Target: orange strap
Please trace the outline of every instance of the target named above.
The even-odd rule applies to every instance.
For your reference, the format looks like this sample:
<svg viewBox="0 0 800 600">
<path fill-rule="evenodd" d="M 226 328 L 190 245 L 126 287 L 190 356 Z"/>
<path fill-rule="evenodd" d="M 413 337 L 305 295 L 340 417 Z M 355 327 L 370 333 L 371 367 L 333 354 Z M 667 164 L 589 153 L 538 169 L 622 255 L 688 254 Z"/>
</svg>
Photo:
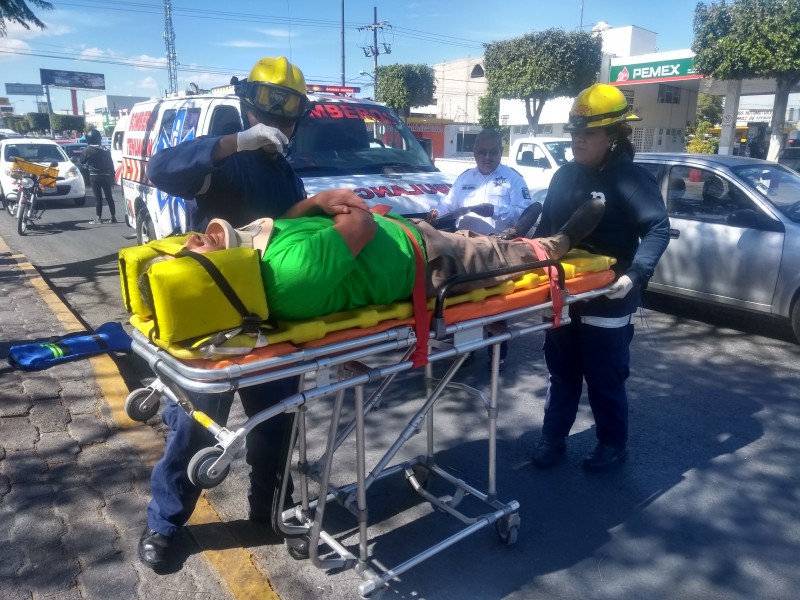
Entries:
<svg viewBox="0 0 800 600">
<path fill-rule="evenodd" d="M 426 262 L 419 242 L 407 226 L 396 218 L 392 220 L 403 229 L 411 242 L 414 254 L 415 264 L 415 278 L 412 296 L 412 302 L 414 314 L 414 328 L 416 336 L 416 346 L 410 358 L 415 368 L 428 364 L 428 346 L 430 334 L 430 319 L 427 307 L 427 299 L 425 282 Z M 393 218 L 389 213 L 392 207 L 385 205 L 377 205 L 371 208 L 372 212 L 388 218 Z"/>
<path fill-rule="evenodd" d="M 559 327 L 561 319 L 561 314 L 563 307 L 563 297 L 557 283 L 557 273 L 555 267 L 543 267 L 549 279 L 550 292 L 554 315 L 553 319 L 554 327 Z M 511 241 L 524 241 L 530 245 L 539 260 L 550 260 L 550 257 L 542 246 L 536 239 L 521 238 L 517 238 Z"/>
</svg>

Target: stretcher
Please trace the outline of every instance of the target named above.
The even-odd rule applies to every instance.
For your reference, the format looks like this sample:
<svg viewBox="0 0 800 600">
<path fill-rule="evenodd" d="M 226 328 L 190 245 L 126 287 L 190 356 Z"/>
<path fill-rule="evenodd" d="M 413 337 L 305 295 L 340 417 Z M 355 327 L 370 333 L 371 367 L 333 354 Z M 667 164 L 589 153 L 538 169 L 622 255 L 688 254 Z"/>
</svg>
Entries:
<svg viewBox="0 0 800 600">
<path fill-rule="evenodd" d="M 273 522 L 285 541 L 290 555 L 323 570 L 355 569 L 362 581 L 357 590 L 362 598 L 374 598 L 386 589 L 390 581 L 428 558 L 484 528 L 494 526 L 502 544 L 516 543 L 520 525 L 518 500 L 499 500 L 496 479 L 496 447 L 501 343 L 569 323 L 568 305 L 605 294 L 614 278 L 612 260 L 575 251 L 560 262 L 545 261 L 449 280 L 429 302 L 426 315 L 415 315 L 407 303 L 365 309 L 303 323 L 288 324 L 269 334 L 271 342 L 244 355 L 211 359 L 186 357 L 180 349 L 163 348 L 148 339 L 146 322 L 133 318 L 133 351 L 147 361 L 158 379 L 150 386 L 132 392 L 125 404 L 129 417 L 143 421 L 156 414 L 161 396 L 175 402 L 214 436 L 218 443 L 197 453 L 189 464 L 189 477 L 196 486 L 207 489 L 223 482 L 234 459 L 242 452 L 247 434 L 260 423 L 287 412 L 293 416 L 290 448 L 296 449 L 286 460 L 280 500 L 274 503 Z M 369 490 L 376 481 L 395 476 L 403 476 L 412 490 L 434 508 L 459 520 L 461 529 L 395 566 L 386 568 L 371 559 L 368 532 Z M 444 393 L 455 388 L 476 399 L 486 409 L 488 466 L 486 490 L 478 489 L 436 463 L 434 406 Z M 252 417 L 235 431 L 216 423 L 192 406 L 191 393 L 219 393 L 300 375 L 314 382 Z M 391 432 L 392 441 L 374 464 L 367 464 L 366 440 L 369 426 L 383 427 L 381 420 L 372 418 L 389 386 L 400 374 L 416 370 L 424 373 L 426 397 L 416 400 L 415 411 L 399 431 Z M 453 380 L 470 353 L 493 346 L 488 393 Z M 325 508 L 334 501 L 351 514 L 357 526 L 358 547 L 346 546 L 330 529 Z M 324 406 L 331 413 L 323 450 L 315 459 L 308 433 L 308 413 Z M 349 483 L 335 486 L 332 475 L 336 453 L 355 449 L 355 467 Z M 496 286 L 459 295 L 450 293 L 458 284 L 500 274 L 518 277 Z M 414 458 L 397 457 L 405 443 L 425 429 L 426 452 Z M 293 473 L 299 504 L 284 511 L 289 475 Z M 437 496 L 429 491 L 430 480 L 438 476 L 452 493 Z M 438 362 L 446 366 L 445 374 L 435 381 L 432 366 Z M 426 329 L 423 360 L 419 360 L 421 321 Z M 471 496 L 470 511 L 462 510 L 462 500 Z M 353 408 L 343 409 L 352 396 Z M 475 515 L 474 504 L 485 507 Z"/>
</svg>

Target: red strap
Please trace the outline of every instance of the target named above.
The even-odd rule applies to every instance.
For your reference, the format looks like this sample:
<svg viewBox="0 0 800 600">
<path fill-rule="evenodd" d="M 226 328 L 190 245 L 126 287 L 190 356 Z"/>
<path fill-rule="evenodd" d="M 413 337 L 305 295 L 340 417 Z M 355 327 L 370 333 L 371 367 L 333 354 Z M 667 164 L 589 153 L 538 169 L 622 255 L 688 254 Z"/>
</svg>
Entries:
<svg viewBox="0 0 800 600">
<path fill-rule="evenodd" d="M 414 327 L 416 338 L 416 346 L 410 358 L 415 368 L 428 364 L 428 346 L 430 334 L 430 320 L 427 308 L 427 299 L 425 282 L 426 262 L 418 240 L 404 223 L 388 214 L 392 207 L 385 205 L 377 205 L 371 208 L 373 213 L 390 218 L 403 229 L 411 242 L 414 254 L 415 264 L 415 278 L 412 296 L 412 301 L 415 322 Z"/>
<path fill-rule="evenodd" d="M 548 277 L 554 314 L 554 327 L 559 327 L 561 319 L 561 314 L 563 307 L 563 297 L 557 283 L 557 272 L 553 266 L 543 268 Z M 521 238 L 517 238 L 512 241 L 524 241 L 530 245 L 539 260 L 549 260 L 550 258 L 543 246 L 535 239 Z"/>
</svg>

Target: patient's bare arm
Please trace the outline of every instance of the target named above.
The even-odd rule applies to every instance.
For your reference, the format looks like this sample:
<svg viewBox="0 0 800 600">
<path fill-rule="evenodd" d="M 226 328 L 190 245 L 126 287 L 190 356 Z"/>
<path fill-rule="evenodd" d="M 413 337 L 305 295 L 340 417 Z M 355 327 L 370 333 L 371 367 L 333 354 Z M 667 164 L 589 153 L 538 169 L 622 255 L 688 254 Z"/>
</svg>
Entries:
<svg viewBox="0 0 800 600">
<path fill-rule="evenodd" d="M 325 190 L 316 194 L 297 203 L 284 213 L 283 218 L 295 218 L 305 216 L 313 216 L 325 214 L 333 216 L 348 213 L 356 209 L 368 211 L 369 207 L 364 200 L 348 189 L 336 189 L 334 190 Z"/>
<path fill-rule="evenodd" d="M 342 237 L 353 256 L 357 256 L 361 251 L 374 236 L 378 227 L 373 217 L 372 213 L 367 210 L 353 209 L 349 212 L 340 214 L 334 216 L 334 227 Z"/>
</svg>

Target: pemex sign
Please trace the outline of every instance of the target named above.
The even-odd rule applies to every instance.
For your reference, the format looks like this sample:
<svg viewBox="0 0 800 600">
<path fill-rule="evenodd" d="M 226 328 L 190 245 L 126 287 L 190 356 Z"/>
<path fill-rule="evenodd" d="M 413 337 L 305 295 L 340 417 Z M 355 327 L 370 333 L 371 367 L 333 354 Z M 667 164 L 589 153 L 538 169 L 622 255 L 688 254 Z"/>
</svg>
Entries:
<svg viewBox="0 0 800 600">
<path fill-rule="evenodd" d="M 661 61 L 610 66 L 610 84 L 615 85 L 628 85 L 632 84 L 677 81 L 703 78 L 701 74 L 694 69 L 692 57 Z"/>
</svg>

